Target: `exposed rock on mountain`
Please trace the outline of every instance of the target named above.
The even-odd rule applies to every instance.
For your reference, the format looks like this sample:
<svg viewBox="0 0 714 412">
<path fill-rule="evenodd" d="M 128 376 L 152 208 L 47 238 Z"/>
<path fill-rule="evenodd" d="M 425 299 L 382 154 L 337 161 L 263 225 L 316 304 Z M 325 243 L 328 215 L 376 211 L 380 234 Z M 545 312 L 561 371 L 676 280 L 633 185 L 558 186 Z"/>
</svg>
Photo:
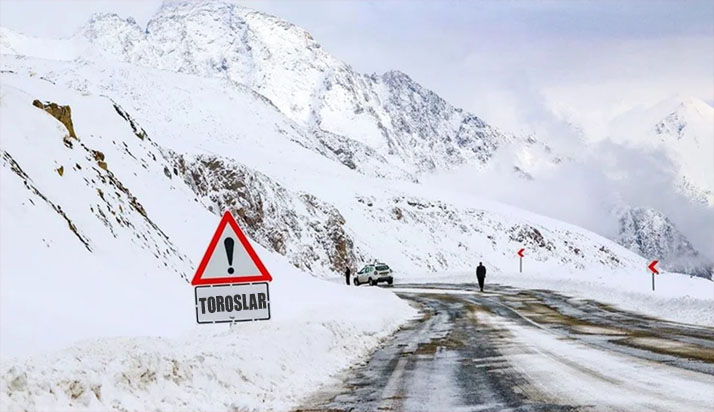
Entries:
<svg viewBox="0 0 714 412">
<path fill-rule="evenodd" d="M 62 106 L 52 102 L 46 102 L 44 103 L 38 100 L 34 100 L 32 104 L 37 107 L 45 111 L 57 119 L 61 123 L 65 126 L 69 134 L 68 136 L 76 139 L 77 137 L 75 133 L 72 121 L 71 112 L 71 108 L 68 106 Z"/>
<path fill-rule="evenodd" d="M 350 235 L 345 231 L 345 219 L 336 208 L 308 194 L 291 192 L 261 173 L 251 170 L 232 161 L 212 156 L 199 155 L 188 160 L 182 155 L 173 155 L 174 169 L 194 191 L 208 209 L 217 214 L 227 210 L 231 211 L 238 223 L 252 238 L 265 247 L 285 256 L 297 267 L 316 274 L 327 275 L 330 271 L 341 273 L 348 267 L 355 268 L 364 257 L 357 258 Z"/>
<path fill-rule="evenodd" d="M 712 273 L 711 264 L 707 264 L 686 238 L 681 234 L 670 220 L 659 211 L 649 208 L 630 208 L 621 212 L 619 218 L 620 228 L 618 238 L 618 243 L 639 254 L 649 259 L 659 259 L 665 269 L 693 274 L 711 279 Z"/>
</svg>

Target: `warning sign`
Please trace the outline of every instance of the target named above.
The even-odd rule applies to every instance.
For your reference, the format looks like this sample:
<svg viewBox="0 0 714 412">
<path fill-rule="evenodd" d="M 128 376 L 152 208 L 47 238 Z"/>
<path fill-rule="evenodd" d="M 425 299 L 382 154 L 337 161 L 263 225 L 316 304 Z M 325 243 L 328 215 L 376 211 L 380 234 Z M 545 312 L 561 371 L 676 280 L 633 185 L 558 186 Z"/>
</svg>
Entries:
<svg viewBox="0 0 714 412">
<path fill-rule="evenodd" d="M 272 281 L 272 278 L 232 216 L 230 212 L 226 211 L 222 218 L 214 235 L 192 280 L 192 285 L 224 284 L 235 283 L 248 283 L 264 281 Z"/>
<path fill-rule="evenodd" d="M 247 284 L 215 285 L 199 286 L 195 288 L 196 317 L 199 324 L 212 323 L 219 323 L 262 320 L 270 320 L 270 300 L 267 282 Z"/>
<path fill-rule="evenodd" d="M 263 320 L 270 320 L 270 304 L 268 284 L 273 279 L 228 210 L 223 216 L 211 241 L 191 282 L 195 286 L 195 306 L 197 323 L 203 324 Z"/>
</svg>

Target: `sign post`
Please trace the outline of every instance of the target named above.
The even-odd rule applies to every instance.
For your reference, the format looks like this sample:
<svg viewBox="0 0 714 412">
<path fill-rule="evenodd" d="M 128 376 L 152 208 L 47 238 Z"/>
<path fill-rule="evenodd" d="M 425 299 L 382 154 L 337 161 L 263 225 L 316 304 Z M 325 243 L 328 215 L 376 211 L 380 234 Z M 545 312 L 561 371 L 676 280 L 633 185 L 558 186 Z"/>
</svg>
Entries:
<svg viewBox="0 0 714 412">
<path fill-rule="evenodd" d="M 226 210 L 191 282 L 195 289 L 195 307 L 197 324 L 229 323 L 270 319 L 270 298 L 268 285 L 272 278 L 232 216 L 230 212 Z"/>
<path fill-rule="evenodd" d="M 525 249 L 523 248 L 521 248 L 517 253 L 520 258 L 519 259 L 519 270 L 521 274 L 522 272 L 522 263 L 524 255 L 523 253 Z"/>
<path fill-rule="evenodd" d="M 658 261 L 659 260 L 654 260 L 649 264 L 648 269 L 652 272 L 651 277 L 652 275 L 652 289 L 654 292 L 655 288 L 655 274 L 659 274 L 658 270 L 654 267 L 657 265 Z"/>
</svg>

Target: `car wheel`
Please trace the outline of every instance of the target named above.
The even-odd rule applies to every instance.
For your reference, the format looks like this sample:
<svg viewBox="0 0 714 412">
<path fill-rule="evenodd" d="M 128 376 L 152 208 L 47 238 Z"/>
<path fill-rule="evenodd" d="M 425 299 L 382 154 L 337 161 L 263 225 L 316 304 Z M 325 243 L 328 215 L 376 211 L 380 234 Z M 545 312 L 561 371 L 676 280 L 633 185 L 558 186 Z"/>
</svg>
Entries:
<svg viewBox="0 0 714 412">
<path fill-rule="evenodd" d="M 359 286 L 360 284 L 359 280 L 356 277 L 353 282 L 354 286 Z"/>
<path fill-rule="evenodd" d="M 372 286 L 376 286 L 377 284 L 377 283 L 374 279 L 370 278 L 369 280 L 369 284 Z"/>
<path fill-rule="evenodd" d="M 394 284 L 393 283 L 393 279 L 390 279 L 386 282 L 390 285 Z"/>
</svg>

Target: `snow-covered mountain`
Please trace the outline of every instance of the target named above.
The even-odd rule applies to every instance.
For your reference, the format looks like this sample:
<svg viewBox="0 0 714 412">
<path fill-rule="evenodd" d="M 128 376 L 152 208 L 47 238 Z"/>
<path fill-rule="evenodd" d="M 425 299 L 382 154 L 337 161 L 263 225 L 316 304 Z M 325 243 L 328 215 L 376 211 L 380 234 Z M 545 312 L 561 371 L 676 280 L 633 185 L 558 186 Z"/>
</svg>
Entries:
<svg viewBox="0 0 714 412">
<path fill-rule="evenodd" d="M 299 127 L 253 93 L 224 81 L 136 67 L 63 62 L 59 63 L 8 56 L 4 61 L 12 70 L 3 74 L 5 87 L 15 86 L 24 91 L 31 87 L 75 88 L 77 95 L 106 96 L 109 113 L 162 149 L 162 157 L 168 162 L 159 169 L 161 178 L 180 178 L 205 207 L 217 214 L 226 207 L 232 210 L 254 238 L 265 247 L 287 256 L 297 266 L 323 276 L 357 266 L 359 262 L 378 258 L 389 259 L 396 268 L 405 272 L 435 271 L 470 267 L 477 255 L 490 262 L 496 271 L 505 268 L 512 250 L 533 240 L 537 262 L 580 268 L 594 265 L 635 262 L 634 254 L 611 255 L 614 244 L 591 233 L 583 234 L 580 244 L 572 242 L 582 230 L 499 204 L 485 203 L 478 199 L 449 199 L 448 195 L 409 182 L 370 177 L 344 167 L 339 160 L 325 156 L 295 141 L 304 138 Z M 48 93 L 30 92 L 31 96 L 67 104 L 63 99 L 47 99 Z M 592 249 L 592 253 L 570 253 L 569 243 L 582 252 Z M 82 113 L 73 107 L 74 117 Z M 235 118 L 236 111 L 243 113 L 240 119 Z M 535 235 L 518 235 L 524 231 Z"/>
<path fill-rule="evenodd" d="M 641 256 L 591 231 L 475 195 L 418 182 L 427 173 L 463 165 L 477 170 L 494 164 L 498 150 L 514 143 L 527 149 L 508 170 L 526 176 L 552 154 L 546 142 L 503 134 L 477 117 L 453 106 L 401 73 L 361 75 L 323 50 L 305 31 L 283 20 L 225 2 L 167 3 L 144 29 L 114 15 L 97 15 L 73 39 L 43 40 L 0 29 L 0 189 L 0 312 L 2 356 L 53 349 L 84 339 L 93 339 L 59 357 L 78 361 L 47 369 L 42 362 L 15 363 L 4 371 L 0 400 L 21 409 L 29 399 L 38 402 L 34 407 L 143 410 L 201 404 L 199 408 L 289 410 L 306 393 L 352 362 L 415 313 L 388 291 L 333 284 L 343 271 L 376 260 L 389 262 L 399 282 L 417 279 L 447 280 L 453 272 L 472 273 L 475 262 L 484 261 L 494 282 L 514 276 L 631 292 L 649 289 L 648 278 L 641 282 L 646 262 Z M 251 324 L 236 334 L 215 328 L 208 332 L 195 331 L 192 290 L 187 284 L 223 210 L 231 210 L 275 278 L 270 290 L 274 317 L 269 326 Z M 708 292 L 686 277 L 674 273 L 660 281 L 682 288 L 662 288 L 673 297 L 685 294 L 699 298 Z M 688 296 L 681 305 L 694 320 L 701 304 Z M 646 223 L 632 217 L 633 238 L 646 236 Z M 381 307 L 388 316 L 359 317 L 365 307 Z M 148 342 L 144 338 L 95 340 L 100 336 L 163 336 Z M 525 273 L 517 273 L 519 248 L 526 248 Z M 253 358 L 273 359 L 268 370 Z M 319 356 L 320 372 L 306 367 Z"/>
<path fill-rule="evenodd" d="M 676 169 L 677 177 L 677 189 L 695 201 L 714 206 L 714 108 L 700 99 L 690 97 L 667 99 L 651 107 L 634 109 L 623 114 L 612 122 L 610 134 L 613 139 L 624 144 L 632 145 L 646 149 L 657 149 L 663 151 Z"/>
<path fill-rule="evenodd" d="M 401 72 L 393 71 L 380 75 L 363 75 L 329 54 L 303 29 L 280 19 L 227 2 L 175 2 L 165 4 L 143 30 L 131 19 L 122 19 L 112 14 L 96 15 L 84 28 L 81 33 L 66 42 L 67 59 L 100 55 L 138 65 L 208 77 L 224 78 L 246 86 L 266 97 L 284 114 L 311 134 L 320 137 L 329 134 L 334 142 L 324 141 L 320 148 L 339 156 L 378 155 L 387 159 L 381 167 L 416 172 L 449 168 L 464 162 L 485 163 L 499 144 L 513 140 L 474 115 L 454 107 Z M 40 55 L 37 49 L 24 51 L 23 44 L 32 45 L 32 40 L 10 42 L 16 53 Z M 372 167 L 353 160 L 349 164 L 357 169 L 370 171 Z M 47 52 L 57 55 L 57 49 Z"/>
<path fill-rule="evenodd" d="M 620 227 L 617 242 L 644 257 L 663 261 L 663 267 L 670 270 L 694 274 L 708 278 L 712 277 L 711 267 L 692 246 L 685 236 L 681 234 L 670 220 L 660 212 L 654 209 L 636 208 L 630 208 L 618 211 Z"/>
<path fill-rule="evenodd" d="M 470 267 L 477 255 L 499 270 L 507 267 L 512 250 L 532 239 L 539 260 L 579 268 L 597 265 L 626 267 L 637 259 L 594 234 L 572 235 L 580 230 L 518 211 L 503 216 L 504 205 L 481 206 L 482 201 L 468 197 L 444 202 L 449 195 L 413 184 L 416 172 L 451 167 L 467 161 L 477 165 L 489 161 L 498 146 L 517 138 L 504 135 L 475 116 L 455 108 L 399 71 L 377 76 L 361 75 L 323 50 L 305 30 L 274 17 L 226 2 L 166 3 L 143 30 L 132 20 L 108 14 L 95 16 L 76 37 L 43 46 L 43 42 L 3 29 L 3 74 L 7 84 L 32 78 L 85 95 L 107 97 L 121 119 L 130 119 L 131 128 L 151 137 L 169 164 L 160 172 L 183 180 L 202 204 L 217 214 L 226 206 L 234 211 L 261 245 L 284 255 L 297 266 L 323 276 L 365 260 L 388 257 L 398 269 L 408 272 Z M 546 153 L 551 149 L 531 137 L 522 141 Z M 417 227 L 432 238 L 416 236 L 410 231 Z M 527 177 L 527 171 L 516 166 L 515 170 Z M 34 98 L 49 99 L 37 92 Z M 444 245 L 435 251 L 431 244 Z"/>
</svg>

